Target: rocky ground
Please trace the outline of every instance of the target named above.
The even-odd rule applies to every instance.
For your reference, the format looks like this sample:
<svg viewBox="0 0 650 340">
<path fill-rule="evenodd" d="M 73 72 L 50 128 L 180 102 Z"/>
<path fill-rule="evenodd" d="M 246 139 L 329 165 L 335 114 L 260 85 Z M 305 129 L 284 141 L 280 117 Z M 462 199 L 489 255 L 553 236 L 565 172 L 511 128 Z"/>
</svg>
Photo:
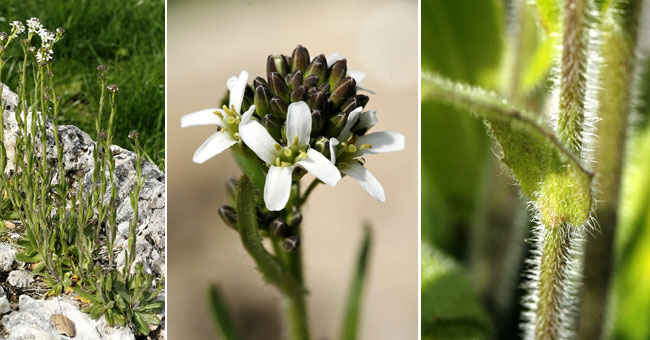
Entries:
<svg viewBox="0 0 650 340">
<path fill-rule="evenodd" d="M 127 328 L 109 328 L 103 319 L 92 320 L 88 314 L 80 312 L 80 303 L 72 294 L 51 298 L 45 298 L 46 289 L 38 277 L 34 277 L 24 263 L 15 261 L 16 249 L 13 242 L 21 237 L 22 228 L 17 221 L 9 221 L 7 232 L 0 236 L 0 315 L 0 337 L 13 340 L 25 339 L 135 339 L 133 332 Z M 139 197 L 139 218 L 136 237 L 136 263 L 142 263 L 146 271 L 154 274 L 157 282 L 165 283 L 165 175 L 154 165 L 145 160 L 142 171 L 145 182 Z M 135 172 L 135 153 L 116 146 L 111 146 L 116 164 L 115 173 L 118 235 L 116 242 L 116 263 L 118 268 L 123 267 L 130 222 L 133 216 L 129 195 L 137 180 Z M 64 155 L 64 177 L 71 183 L 74 191 L 81 187 L 89 188 L 94 165 L 93 154 L 95 144 L 88 134 L 73 126 L 58 126 L 58 132 Z M 4 87 L 2 96 L 4 120 L 5 145 L 9 160 L 4 172 L 11 175 L 16 169 L 12 161 L 18 129 L 14 114 L 18 97 L 5 86 L 0 84 Z M 53 134 L 49 132 L 46 159 L 57 169 L 57 160 Z M 149 339 L 164 339 L 165 328 L 161 326 L 150 335 Z M 71 324 L 77 329 L 75 333 L 60 334 Z M 61 177 L 57 172 L 52 181 L 58 181 Z M 164 310 L 160 316 L 164 325 Z M 48 128 L 51 132 L 53 127 L 50 123 Z M 107 194 L 105 202 L 109 199 Z"/>
</svg>

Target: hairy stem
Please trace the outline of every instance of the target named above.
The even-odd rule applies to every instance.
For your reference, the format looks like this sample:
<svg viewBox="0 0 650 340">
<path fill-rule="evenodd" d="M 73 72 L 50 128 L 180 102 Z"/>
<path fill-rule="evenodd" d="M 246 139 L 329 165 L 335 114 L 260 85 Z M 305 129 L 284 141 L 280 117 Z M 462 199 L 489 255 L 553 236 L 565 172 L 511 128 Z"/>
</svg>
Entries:
<svg viewBox="0 0 650 340">
<path fill-rule="evenodd" d="M 570 311 L 574 308 L 574 283 L 571 276 L 578 271 L 580 264 L 575 259 L 581 239 L 577 234 L 579 226 L 575 227 L 568 222 L 553 226 L 543 222 L 536 238 L 539 264 L 536 269 L 539 273 L 533 274 L 535 287 L 532 300 L 534 313 L 532 320 L 532 339 L 540 340 L 572 339 L 571 315 Z M 557 131 L 558 139 L 572 151 L 577 154 L 581 153 L 585 114 L 585 105 L 588 25 L 586 0 L 566 0 L 564 8 L 564 21 L 560 77 Z"/>
<path fill-rule="evenodd" d="M 599 76 L 599 83 L 607 87 L 598 93 L 598 102 L 601 119 L 597 124 L 596 172 L 599 178 L 600 192 L 598 199 L 602 202 L 596 210 L 601 232 L 588 239 L 585 250 L 584 287 L 582 291 L 577 338 L 581 340 L 605 339 L 607 302 L 613 263 L 614 238 L 618 216 L 617 212 L 621 178 L 621 172 L 629 113 L 631 109 L 633 78 L 634 71 L 638 21 L 641 1 L 616 1 L 609 7 L 601 24 L 602 38 L 602 46 L 600 50 L 603 61 Z"/>
<path fill-rule="evenodd" d="M 561 62 L 559 111 L 557 132 L 560 139 L 573 151 L 579 151 L 582 141 L 584 114 L 584 98 L 586 90 L 587 40 L 586 0 L 567 0 L 565 3 L 563 40 Z"/>
<path fill-rule="evenodd" d="M 530 301 L 534 314 L 532 321 L 532 328 L 527 330 L 533 334 L 528 334 L 527 338 L 539 340 L 571 339 L 571 326 L 570 317 L 572 309 L 571 301 L 574 287 L 573 276 L 577 259 L 575 255 L 581 239 L 578 229 L 568 224 L 564 224 L 558 227 L 550 228 L 543 226 L 536 227 L 535 234 L 535 258 L 533 262 L 533 278 L 535 293 Z"/>
</svg>

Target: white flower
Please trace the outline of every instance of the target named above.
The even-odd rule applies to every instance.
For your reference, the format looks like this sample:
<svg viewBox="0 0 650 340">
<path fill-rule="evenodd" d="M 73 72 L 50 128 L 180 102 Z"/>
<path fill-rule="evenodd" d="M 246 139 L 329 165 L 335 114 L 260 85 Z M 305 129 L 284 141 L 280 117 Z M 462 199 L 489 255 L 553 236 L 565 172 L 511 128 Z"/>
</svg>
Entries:
<svg viewBox="0 0 650 340">
<path fill-rule="evenodd" d="M 382 186 L 372 173 L 364 167 L 364 161 L 362 157 L 366 155 L 392 152 L 404 150 L 405 145 L 405 139 L 403 134 L 391 131 L 386 131 L 376 132 L 361 136 L 356 136 L 352 134 L 350 130 L 354 126 L 356 130 L 367 130 L 374 126 L 377 122 L 375 111 L 368 111 L 361 113 L 362 108 L 358 108 L 351 112 L 344 128 L 338 138 L 330 138 L 330 146 L 331 162 L 337 166 L 343 174 L 350 176 L 360 184 L 363 189 L 379 202 L 386 202 L 385 194 Z"/>
<path fill-rule="evenodd" d="M 267 209 L 274 211 L 282 210 L 286 205 L 289 199 L 293 172 L 296 166 L 300 166 L 328 185 L 333 186 L 342 178 L 339 171 L 326 157 L 316 150 L 309 147 L 312 121 L 311 111 L 305 102 L 300 101 L 289 105 L 286 122 L 286 137 L 288 142 L 286 146 L 280 146 L 260 123 L 252 119 L 245 119 L 240 126 L 240 135 L 245 144 L 253 150 L 269 167 L 264 188 L 264 199 Z"/>
<path fill-rule="evenodd" d="M 360 83 L 365 79 L 366 75 L 364 71 L 358 71 L 348 70 L 348 75 L 354 79 L 356 83 L 356 89 L 368 92 L 372 94 L 376 94 L 375 92 L 369 89 L 360 86 Z M 327 58 L 327 67 L 330 67 L 337 61 L 344 59 L 342 56 L 336 53 L 331 53 Z"/>
<path fill-rule="evenodd" d="M 36 54 L 36 58 L 39 63 L 44 62 L 51 61 L 53 58 L 53 50 L 46 48 L 41 48 Z"/>
<path fill-rule="evenodd" d="M 50 42 L 51 42 L 55 40 L 55 34 L 52 32 L 46 29 L 42 29 L 38 32 L 42 42 L 43 47 L 44 46 L 49 46 Z"/>
<path fill-rule="evenodd" d="M 239 132 L 240 125 L 244 118 L 248 119 L 253 113 L 256 107 L 252 105 L 247 112 L 242 115 L 241 108 L 248 78 L 248 74 L 245 70 L 240 73 L 239 77 L 235 76 L 228 79 L 227 86 L 230 92 L 229 107 L 224 105 L 222 109 L 214 108 L 207 109 L 187 114 L 181 118 L 181 128 L 193 126 L 210 125 L 217 125 L 217 131 L 213 134 L 198 148 L 194 154 L 193 159 L 195 163 L 201 164 L 232 146 L 240 141 Z"/>
<path fill-rule="evenodd" d="M 27 22 L 28 32 L 31 33 L 40 34 L 40 33 L 43 28 L 42 24 L 38 18 L 33 17 L 27 20 Z"/>
<path fill-rule="evenodd" d="M 15 29 L 17 35 L 18 34 L 23 33 L 25 30 L 25 28 L 22 22 L 18 21 L 13 21 L 13 22 L 9 24 Z"/>
</svg>

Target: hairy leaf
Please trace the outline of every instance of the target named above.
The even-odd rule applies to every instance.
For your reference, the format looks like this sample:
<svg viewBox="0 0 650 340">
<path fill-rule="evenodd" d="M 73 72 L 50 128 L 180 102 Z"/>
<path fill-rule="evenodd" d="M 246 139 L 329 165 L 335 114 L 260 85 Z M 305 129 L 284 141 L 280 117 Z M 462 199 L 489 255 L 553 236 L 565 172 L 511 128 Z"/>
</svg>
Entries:
<svg viewBox="0 0 650 340">
<path fill-rule="evenodd" d="M 537 203 L 542 223 L 550 227 L 556 227 L 563 223 L 569 223 L 573 225 L 581 225 L 587 221 L 591 208 L 591 186 L 592 174 L 583 168 L 578 158 L 559 142 L 552 131 L 536 120 L 536 116 L 514 107 L 494 94 L 483 90 L 451 82 L 435 75 L 424 73 L 422 90 L 423 96 L 452 104 L 459 108 L 470 111 L 487 121 L 492 134 L 498 141 L 503 152 L 502 162 L 510 168 L 519 182 L 524 193 Z"/>
</svg>

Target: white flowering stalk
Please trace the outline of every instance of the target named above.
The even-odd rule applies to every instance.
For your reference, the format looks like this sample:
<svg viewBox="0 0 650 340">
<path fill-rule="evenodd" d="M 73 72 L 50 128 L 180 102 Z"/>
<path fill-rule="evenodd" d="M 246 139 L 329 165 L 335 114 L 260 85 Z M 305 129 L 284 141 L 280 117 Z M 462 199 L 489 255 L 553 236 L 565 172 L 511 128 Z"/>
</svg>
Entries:
<svg viewBox="0 0 650 340">
<path fill-rule="evenodd" d="M 362 72 L 348 71 L 346 59 L 335 53 L 326 58 L 323 54 L 311 58 L 304 47 L 298 46 L 291 55 L 270 55 L 267 59 L 266 78 L 256 77 L 250 87 L 246 71 L 228 80 L 229 103 L 221 109 L 206 109 L 181 117 L 181 126 L 216 125 L 218 130 L 196 151 L 193 160 L 200 164 L 230 147 L 245 176 L 238 182 L 230 181 L 228 186 L 231 205 L 219 207 L 219 213 L 226 224 L 239 231 L 244 246 L 256 262 L 259 270 L 269 282 L 276 286 L 287 298 L 288 331 L 291 339 L 309 339 L 300 248 L 302 207 L 320 182 L 334 187 L 344 175 L 350 176 L 378 201 L 384 202 L 386 198 L 381 184 L 363 165 L 365 155 L 398 151 L 404 149 L 404 136 L 396 132 L 378 132 L 366 134 L 377 122 L 376 111 L 363 111 L 370 98 L 356 91 L 372 92 L 357 85 L 366 75 Z M 316 177 L 305 190 L 301 190 L 301 179 L 308 174 Z M 270 238 L 274 254 L 267 251 L 261 242 L 263 237 Z"/>
</svg>

